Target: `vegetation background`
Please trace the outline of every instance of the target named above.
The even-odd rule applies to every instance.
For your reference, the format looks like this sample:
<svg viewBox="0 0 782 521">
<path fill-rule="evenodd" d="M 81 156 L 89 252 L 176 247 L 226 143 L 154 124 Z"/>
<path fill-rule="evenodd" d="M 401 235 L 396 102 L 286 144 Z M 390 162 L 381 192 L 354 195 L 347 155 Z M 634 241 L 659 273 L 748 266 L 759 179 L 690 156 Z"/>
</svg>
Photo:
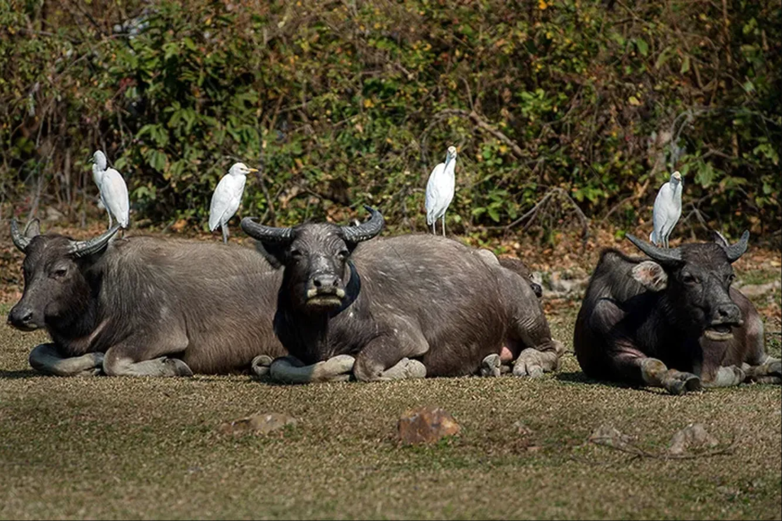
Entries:
<svg viewBox="0 0 782 521">
<path fill-rule="evenodd" d="M 449 230 L 475 238 L 492 238 L 508 231 L 529 233 L 543 244 L 555 241 L 555 229 L 570 226 L 580 229 L 607 223 L 622 233 L 649 221 L 654 194 L 674 168 L 683 172 L 685 184 L 680 236 L 704 236 L 710 227 L 736 237 L 744 227 L 778 244 L 781 224 L 779 157 L 782 143 L 782 13 L 778 0 L 668 0 L 402 1 L 0 0 L 0 219 L 49 214 L 74 224 L 101 217 L 89 163 L 93 150 L 103 149 L 128 182 L 135 227 L 176 225 L 204 231 L 212 189 L 234 160 L 262 167 L 262 175 L 248 182 L 242 214 L 262 217 L 266 223 L 288 225 L 312 218 L 347 222 L 364 203 L 381 208 L 392 231 L 424 229 L 423 192 L 429 173 L 451 143 L 458 147 L 457 192 L 449 214 Z"/>
</svg>

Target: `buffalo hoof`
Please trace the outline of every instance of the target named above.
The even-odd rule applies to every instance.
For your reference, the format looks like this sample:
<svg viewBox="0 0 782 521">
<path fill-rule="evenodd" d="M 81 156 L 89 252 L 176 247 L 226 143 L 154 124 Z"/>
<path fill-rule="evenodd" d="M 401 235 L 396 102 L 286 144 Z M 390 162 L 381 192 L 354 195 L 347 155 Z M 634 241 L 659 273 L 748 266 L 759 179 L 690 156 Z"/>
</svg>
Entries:
<svg viewBox="0 0 782 521">
<path fill-rule="evenodd" d="M 697 392 L 702 390 L 702 386 L 701 379 L 697 376 L 691 373 L 682 372 L 675 370 L 669 370 L 663 380 L 663 386 L 670 394 L 677 395 L 681 395 L 690 392 Z"/>
<path fill-rule="evenodd" d="M 537 355 L 537 352 L 525 352 L 515 361 L 513 368 L 513 375 L 518 377 L 541 378 L 544 374 L 544 370 Z"/>
<path fill-rule="evenodd" d="M 194 374 L 190 367 L 183 361 L 179 359 L 175 358 L 168 358 L 165 362 L 167 369 L 170 370 L 173 376 L 192 377 Z"/>
<path fill-rule="evenodd" d="M 497 377 L 501 376 L 502 362 L 499 354 L 491 354 L 486 356 L 481 363 L 479 370 L 481 376 L 488 377 Z"/>
<path fill-rule="evenodd" d="M 345 381 L 350 379 L 350 375 L 355 363 L 355 358 L 348 355 L 338 355 L 328 360 L 307 366 L 294 357 L 288 356 L 275 359 L 270 366 L 269 376 L 275 381 L 288 384 L 301 384 L 323 382 Z"/>
<path fill-rule="evenodd" d="M 412 359 L 404 358 L 396 364 L 382 373 L 379 379 L 384 381 L 423 378 L 426 376 L 426 368 L 422 362 Z"/>
<path fill-rule="evenodd" d="M 736 386 L 744 382 L 747 376 L 745 372 L 741 368 L 734 366 L 723 366 L 718 368 L 716 375 L 710 382 L 704 382 L 704 387 L 727 387 Z"/>
<path fill-rule="evenodd" d="M 252 372 L 257 376 L 263 376 L 268 374 L 270 370 L 270 367 L 273 361 L 272 357 L 265 355 L 258 355 L 252 360 L 251 365 Z"/>
</svg>

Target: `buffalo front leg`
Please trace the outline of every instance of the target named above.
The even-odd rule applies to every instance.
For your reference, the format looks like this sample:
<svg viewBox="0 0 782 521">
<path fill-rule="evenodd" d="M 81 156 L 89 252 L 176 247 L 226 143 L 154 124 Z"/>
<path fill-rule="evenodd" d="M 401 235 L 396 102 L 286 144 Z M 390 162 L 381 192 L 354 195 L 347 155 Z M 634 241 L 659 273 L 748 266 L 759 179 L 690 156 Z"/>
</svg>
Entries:
<svg viewBox="0 0 782 521">
<path fill-rule="evenodd" d="M 746 381 L 751 382 L 778 384 L 782 384 L 782 361 L 767 355 L 764 361 L 758 365 L 743 364 L 742 367 L 746 375 Z"/>
<path fill-rule="evenodd" d="M 31 367 L 40 372 L 46 374 L 58 376 L 92 376 L 99 375 L 102 371 L 102 365 L 104 357 L 104 353 L 88 353 L 74 357 L 63 357 L 55 345 L 51 343 L 37 345 L 30 353 L 29 360 Z"/>
<path fill-rule="evenodd" d="M 702 390 L 701 379 L 694 374 L 670 369 L 660 360 L 648 357 L 637 351 L 628 351 L 613 354 L 611 361 L 611 370 L 616 380 L 641 385 L 664 388 L 671 394 L 678 395 Z"/>
<path fill-rule="evenodd" d="M 703 379 L 703 388 L 729 387 L 736 386 L 745 381 L 746 377 L 746 373 L 743 369 L 733 365 L 729 366 L 722 366 L 718 367 L 715 375 L 710 380 Z"/>
<path fill-rule="evenodd" d="M 357 380 L 364 381 L 382 381 L 412 378 L 422 378 L 426 376 L 426 368 L 423 363 L 412 358 L 422 356 L 429 350 L 429 345 L 419 328 L 409 322 L 406 318 L 394 316 L 387 318 L 387 332 L 376 337 L 366 344 L 357 356 L 353 372 Z"/>
<path fill-rule="evenodd" d="M 269 375 L 272 380 L 280 383 L 293 384 L 300 384 L 324 382 L 345 381 L 349 380 L 356 359 L 348 355 L 338 355 L 327 360 L 308 365 L 293 356 L 288 355 L 274 360 L 269 367 Z"/>
<path fill-rule="evenodd" d="M 103 362 L 103 369 L 108 376 L 192 376 L 193 372 L 183 360 L 166 356 L 184 352 L 188 345 L 187 336 L 173 327 L 172 330 L 166 331 L 167 335 L 154 341 L 150 341 L 145 338 L 137 338 L 131 337 L 125 341 L 108 349 Z"/>
</svg>

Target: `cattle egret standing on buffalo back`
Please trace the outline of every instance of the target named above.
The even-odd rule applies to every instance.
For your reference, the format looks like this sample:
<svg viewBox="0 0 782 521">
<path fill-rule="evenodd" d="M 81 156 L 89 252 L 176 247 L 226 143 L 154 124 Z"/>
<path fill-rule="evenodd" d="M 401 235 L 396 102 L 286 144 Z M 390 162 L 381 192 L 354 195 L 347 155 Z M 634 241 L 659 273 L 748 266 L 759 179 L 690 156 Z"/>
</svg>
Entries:
<svg viewBox="0 0 782 521">
<path fill-rule="evenodd" d="M 223 237 L 223 242 L 227 244 L 228 236 L 228 230 L 227 223 L 237 211 L 241 202 L 246 181 L 246 174 L 253 172 L 257 172 L 259 170 L 248 167 L 242 163 L 235 163 L 230 169 L 227 175 L 223 176 L 219 182 L 213 194 L 210 207 L 209 226 L 210 231 L 214 231 L 220 225 Z"/>
<path fill-rule="evenodd" d="M 426 191 L 425 203 L 427 215 L 427 224 L 432 226 L 433 234 L 436 234 L 436 223 L 437 219 L 442 219 L 442 226 L 443 236 L 445 236 L 445 213 L 453 198 L 455 187 L 455 167 L 457 155 L 457 151 L 455 147 L 451 146 L 447 150 L 446 161 L 437 165 L 431 173 L 427 184 Z"/>
<path fill-rule="evenodd" d="M 668 239 L 671 232 L 680 217 L 682 209 L 682 193 L 683 183 L 682 178 L 679 172 L 675 171 L 671 176 L 670 181 L 665 183 L 660 189 L 655 200 L 653 208 L 653 230 L 650 235 L 650 241 L 656 245 L 668 248 L 669 244 Z"/>
<path fill-rule="evenodd" d="M 93 176 L 94 180 L 98 186 L 101 200 L 109 215 L 109 228 L 113 227 L 112 216 L 114 217 L 123 229 L 127 228 L 129 221 L 129 199 L 127 187 L 123 177 L 118 171 L 112 168 L 107 168 L 107 160 L 105 155 L 101 150 L 94 152 L 93 159 Z"/>
</svg>

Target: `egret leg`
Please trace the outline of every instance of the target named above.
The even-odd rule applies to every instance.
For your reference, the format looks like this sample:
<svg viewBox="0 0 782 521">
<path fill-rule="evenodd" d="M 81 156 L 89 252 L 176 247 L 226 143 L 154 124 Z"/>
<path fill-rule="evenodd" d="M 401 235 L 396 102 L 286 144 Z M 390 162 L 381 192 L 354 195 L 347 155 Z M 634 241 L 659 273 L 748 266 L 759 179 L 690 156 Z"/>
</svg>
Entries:
<svg viewBox="0 0 782 521">
<path fill-rule="evenodd" d="M 225 224 L 221 224 L 221 229 L 224 243 L 227 243 L 228 239 L 228 232 L 227 225 Z"/>
<path fill-rule="evenodd" d="M 436 219 L 432 224 L 432 233 L 436 235 Z"/>
<path fill-rule="evenodd" d="M 445 225 L 445 214 L 443 214 L 442 221 L 442 230 L 444 238 L 446 236 Z"/>
<path fill-rule="evenodd" d="M 113 225 L 112 216 L 111 217 L 111 212 L 107 210 L 109 221 L 109 229 L 111 229 Z"/>
</svg>

